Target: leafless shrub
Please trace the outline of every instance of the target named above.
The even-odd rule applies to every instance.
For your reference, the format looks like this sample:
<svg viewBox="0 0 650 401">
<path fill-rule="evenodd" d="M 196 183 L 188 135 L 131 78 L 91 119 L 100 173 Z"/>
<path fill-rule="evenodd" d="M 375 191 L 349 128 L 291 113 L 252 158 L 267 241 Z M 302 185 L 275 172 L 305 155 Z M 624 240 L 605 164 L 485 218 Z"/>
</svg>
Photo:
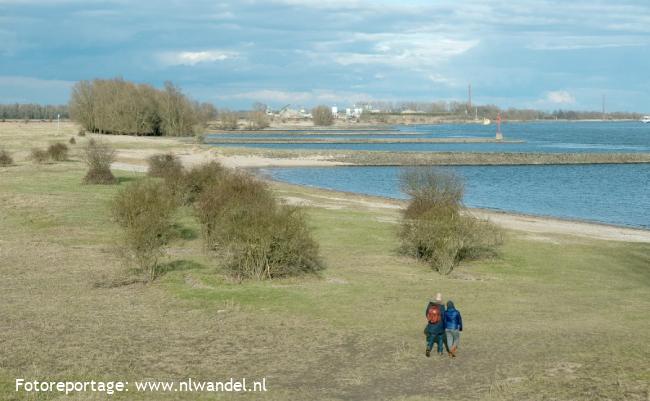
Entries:
<svg viewBox="0 0 650 401">
<path fill-rule="evenodd" d="M 218 117 L 219 121 L 219 125 L 221 129 L 230 130 L 236 130 L 238 127 L 238 123 L 239 119 L 236 113 L 225 110 L 224 111 L 220 111 Z"/>
<path fill-rule="evenodd" d="M 323 126 L 327 126 L 332 125 L 334 121 L 334 117 L 330 108 L 326 106 L 322 105 L 315 107 L 312 111 L 312 116 L 314 125 Z"/>
<path fill-rule="evenodd" d="M 48 152 L 46 150 L 37 148 L 32 148 L 30 152 L 30 158 L 35 162 L 41 164 L 39 163 L 44 163 L 50 160 L 50 156 Z"/>
<path fill-rule="evenodd" d="M 489 254 L 494 254 L 496 247 L 502 243 L 501 231 L 492 224 L 469 215 L 462 204 L 463 186 L 461 180 L 455 175 L 431 169 L 419 169 L 404 172 L 400 178 L 403 191 L 411 197 L 409 204 L 405 210 L 400 232 L 401 249 L 403 253 L 429 263 L 433 269 L 443 274 L 449 274 L 459 262 L 466 259 L 473 259 Z"/>
<path fill-rule="evenodd" d="M 175 203 L 163 183 L 145 178 L 130 184 L 118 193 L 112 203 L 112 212 L 115 220 L 123 230 L 123 247 L 126 256 L 136 264 L 142 271 L 147 273 L 149 280 L 154 280 L 157 274 L 158 260 L 164 253 L 164 246 L 169 238 L 171 231 L 171 216 L 175 209 Z"/>
<path fill-rule="evenodd" d="M 148 160 L 148 176 L 164 178 L 170 175 L 175 175 L 182 174 L 183 170 L 182 162 L 171 152 L 169 153 L 153 155 Z"/>
<path fill-rule="evenodd" d="M 63 161 L 67 160 L 69 150 L 68 146 L 63 143 L 58 142 L 58 143 L 53 144 L 48 147 L 47 152 L 50 158 L 55 161 Z"/>
<path fill-rule="evenodd" d="M 217 255 L 226 269 L 237 279 L 267 279 L 289 276 L 321 270 L 322 266 L 318 253 L 318 245 L 313 239 L 301 211 L 296 208 L 278 204 L 265 184 L 247 174 L 230 172 L 221 176 L 219 180 L 208 187 L 200 194 L 196 203 L 196 212 L 202 227 L 206 247 Z"/>
<path fill-rule="evenodd" d="M 103 184 L 107 185 L 112 184 L 116 184 L 117 180 L 111 172 L 110 167 L 115 159 L 115 149 L 109 144 L 91 139 L 84 148 L 83 158 L 88 167 L 88 170 L 84 178 L 84 183 L 89 184 Z"/>
<path fill-rule="evenodd" d="M 10 153 L 4 149 L 0 149 L 0 166 L 9 166 L 13 164 L 14 162 L 12 157 Z"/>
<path fill-rule="evenodd" d="M 212 162 L 206 163 L 192 167 L 184 174 L 182 181 L 183 192 L 184 194 L 183 200 L 185 204 L 189 204 L 194 203 L 205 189 L 211 185 L 217 183 L 221 180 L 223 175 L 227 174 L 227 170 L 217 162 L 213 161 Z"/>
<path fill-rule="evenodd" d="M 255 110 L 249 113 L 249 129 L 253 130 L 260 129 L 268 128 L 270 124 L 269 119 L 265 111 L 259 110 Z"/>
</svg>

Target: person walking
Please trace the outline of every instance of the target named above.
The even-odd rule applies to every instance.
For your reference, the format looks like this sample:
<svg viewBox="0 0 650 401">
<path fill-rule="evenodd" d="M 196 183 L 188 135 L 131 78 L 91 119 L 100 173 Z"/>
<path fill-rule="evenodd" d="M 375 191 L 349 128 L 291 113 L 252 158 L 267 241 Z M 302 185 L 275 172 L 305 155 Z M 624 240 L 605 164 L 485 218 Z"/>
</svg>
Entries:
<svg viewBox="0 0 650 401">
<path fill-rule="evenodd" d="M 460 333 L 463 329 L 461 313 L 455 307 L 453 301 L 449 300 L 447 303 L 447 307 L 444 313 L 444 322 L 447 345 L 447 349 L 450 357 L 456 357 L 456 353 L 458 349 L 460 338 Z"/>
<path fill-rule="evenodd" d="M 437 293 L 434 301 L 429 302 L 425 310 L 425 315 L 427 319 L 427 325 L 425 328 L 424 333 L 426 336 L 427 345 L 425 354 L 428 358 L 435 343 L 437 346 L 437 351 L 439 355 L 443 355 L 443 344 L 445 332 L 444 319 L 445 307 L 442 301 L 442 293 Z"/>
</svg>

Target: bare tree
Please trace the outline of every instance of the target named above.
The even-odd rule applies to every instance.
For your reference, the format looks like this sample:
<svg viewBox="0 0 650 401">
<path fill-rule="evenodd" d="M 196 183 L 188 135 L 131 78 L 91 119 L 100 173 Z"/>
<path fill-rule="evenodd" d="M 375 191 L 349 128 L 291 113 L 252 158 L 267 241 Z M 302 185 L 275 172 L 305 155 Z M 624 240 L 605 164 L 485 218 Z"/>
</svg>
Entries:
<svg viewBox="0 0 650 401">
<path fill-rule="evenodd" d="M 320 126 L 328 126 L 333 124 L 334 120 L 331 110 L 328 106 L 321 105 L 316 107 L 312 110 L 312 115 L 314 124 Z"/>
<path fill-rule="evenodd" d="M 149 85 L 137 84 L 118 78 L 110 80 L 79 81 L 73 88 L 69 104 L 70 113 L 73 119 L 80 123 L 86 131 L 105 133 L 143 135 L 160 135 L 191 136 L 210 119 L 215 117 L 216 111 L 212 105 L 193 102 L 184 95 L 181 90 L 170 82 L 166 82 L 164 90 L 158 90 Z"/>
</svg>

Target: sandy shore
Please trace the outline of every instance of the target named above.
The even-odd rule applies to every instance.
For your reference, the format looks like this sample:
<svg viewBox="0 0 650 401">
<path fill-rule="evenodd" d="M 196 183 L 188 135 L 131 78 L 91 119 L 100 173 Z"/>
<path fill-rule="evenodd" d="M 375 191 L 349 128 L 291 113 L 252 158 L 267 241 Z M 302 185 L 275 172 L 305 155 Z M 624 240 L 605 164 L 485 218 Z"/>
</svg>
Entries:
<svg viewBox="0 0 650 401">
<path fill-rule="evenodd" d="M 503 228 L 526 232 L 532 234 L 560 234 L 606 240 L 634 242 L 650 242 L 650 231 L 602 224 L 579 221 L 526 215 L 480 209 L 473 209 L 473 213 L 479 217 L 486 218 Z"/>
<path fill-rule="evenodd" d="M 650 231 L 579 221 L 527 215 L 480 209 L 470 209 L 478 217 L 488 219 L 499 226 L 506 229 L 519 231 L 532 235 L 531 239 L 556 241 L 542 236 L 546 234 L 558 234 L 604 240 L 636 242 L 650 242 Z M 405 203 L 384 198 L 319 189 L 309 188 L 286 184 L 279 184 L 283 186 L 305 189 L 305 196 L 295 195 L 284 197 L 288 202 L 308 206 L 333 207 L 344 207 L 353 206 L 372 209 L 401 209 Z M 227 166 L 235 168 L 245 168 L 283 166 L 304 166 L 304 161 L 269 159 L 252 156 L 214 157 L 204 154 L 180 154 L 180 158 L 187 167 L 209 160 L 216 160 Z M 141 172 L 147 171 L 143 158 L 141 163 L 133 163 L 117 162 L 112 165 L 114 169 Z M 314 166 L 323 165 L 332 165 L 330 161 L 312 161 Z"/>
<path fill-rule="evenodd" d="M 160 148 L 147 148 L 148 143 L 164 144 L 181 159 L 184 165 L 191 166 L 213 160 L 217 161 L 228 167 L 237 168 L 288 167 L 323 166 L 338 166 L 351 164 L 333 160 L 326 156 L 275 158 L 252 154 L 248 155 L 225 155 L 215 148 L 181 142 L 176 139 L 156 138 L 141 138 L 112 136 L 102 136 L 102 139 L 112 141 L 120 148 L 120 144 L 137 145 L 119 149 L 118 160 L 112 167 L 116 169 L 142 172 L 146 171 L 146 161 L 149 156 L 161 152 Z M 503 228 L 519 231 L 528 235 L 538 237 L 547 234 L 555 234 L 605 240 L 639 242 L 650 242 L 650 231 L 578 221 L 477 209 L 471 211 L 479 217 L 487 218 Z M 309 188 L 297 187 L 299 196 L 293 195 L 290 202 L 332 207 L 338 205 L 345 207 L 349 205 L 367 208 L 400 209 L 404 203 L 384 198 Z"/>
</svg>

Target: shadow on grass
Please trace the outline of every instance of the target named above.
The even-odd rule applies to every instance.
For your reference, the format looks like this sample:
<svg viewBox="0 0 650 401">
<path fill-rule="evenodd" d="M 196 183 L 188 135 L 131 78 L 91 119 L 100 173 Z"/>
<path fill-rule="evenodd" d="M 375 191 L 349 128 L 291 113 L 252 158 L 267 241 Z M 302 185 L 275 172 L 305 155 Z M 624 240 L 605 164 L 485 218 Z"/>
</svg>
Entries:
<svg viewBox="0 0 650 401">
<path fill-rule="evenodd" d="M 185 240 L 193 240 L 199 237 L 197 231 L 191 228 L 185 227 L 179 224 L 172 224 L 172 236 L 175 238 L 179 238 Z"/>
<path fill-rule="evenodd" d="M 185 271 L 190 270 L 205 269 L 206 266 L 191 260 L 177 260 L 166 263 L 158 265 L 158 270 L 157 277 L 173 271 Z"/>
<path fill-rule="evenodd" d="M 139 178 L 135 177 L 126 176 L 118 176 L 120 177 L 116 177 L 118 181 L 118 184 L 126 183 L 135 181 Z"/>
</svg>

